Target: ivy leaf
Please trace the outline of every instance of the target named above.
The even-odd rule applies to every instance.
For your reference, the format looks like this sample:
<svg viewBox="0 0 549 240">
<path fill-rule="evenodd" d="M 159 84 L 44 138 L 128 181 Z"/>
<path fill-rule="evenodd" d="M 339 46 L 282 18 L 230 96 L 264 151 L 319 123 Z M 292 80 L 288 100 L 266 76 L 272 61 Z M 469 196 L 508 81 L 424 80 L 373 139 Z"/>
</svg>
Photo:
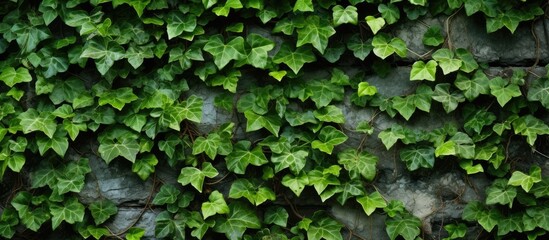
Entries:
<svg viewBox="0 0 549 240">
<path fill-rule="evenodd" d="M 467 221 L 477 221 L 485 230 L 489 232 L 498 224 L 499 220 L 503 218 L 502 214 L 498 210 L 494 208 L 488 209 L 481 203 L 477 201 L 474 201 L 467 204 L 463 211 L 462 218 Z"/>
<path fill-rule="evenodd" d="M 375 33 L 376 35 L 378 31 L 382 29 L 385 24 L 385 22 L 384 18 L 380 17 L 377 18 L 373 16 L 366 16 L 365 19 L 367 24 L 370 28 L 375 36 Z"/>
<path fill-rule="evenodd" d="M 66 131 L 61 128 L 59 128 L 55 133 L 53 137 L 51 138 L 41 135 L 37 135 L 36 138 L 36 144 L 38 145 L 38 149 L 40 153 L 40 155 L 44 156 L 45 152 L 49 149 L 53 149 L 59 156 L 63 157 L 68 149 L 69 144 L 68 139 L 66 136 Z"/>
<path fill-rule="evenodd" d="M 465 49 L 461 48 L 455 49 L 455 53 L 458 58 L 462 60 L 462 64 L 460 68 L 460 70 L 464 72 L 469 73 L 478 69 L 480 67 L 479 66 L 475 59 L 473 55 Z"/>
<path fill-rule="evenodd" d="M 190 184 L 201 193 L 205 177 L 212 178 L 218 175 L 218 170 L 213 167 L 211 163 L 205 161 L 202 165 L 202 169 L 198 169 L 194 167 L 186 167 L 181 169 L 181 172 L 178 178 L 178 182 L 185 186 L 186 185 Z"/>
<path fill-rule="evenodd" d="M 402 127 L 398 126 L 394 126 L 389 129 L 386 129 L 380 132 L 378 135 L 382 142 L 385 146 L 388 151 L 395 143 L 396 143 L 398 139 L 404 139 L 405 137 Z"/>
<path fill-rule="evenodd" d="M 221 144 L 221 137 L 216 133 L 211 133 L 205 138 L 201 136 L 195 139 L 195 141 L 192 148 L 193 148 L 192 154 L 195 155 L 199 154 L 204 152 L 211 159 L 215 159 L 216 155 L 217 155 L 218 149 Z"/>
<path fill-rule="evenodd" d="M 325 213 L 321 211 L 316 211 L 312 217 L 313 221 L 309 226 L 307 230 L 307 239 L 316 240 L 324 239 L 335 240 L 344 240 L 341 234 L 341 230 L 344 225 L 338 222 L 330 217 Z"/>
<path fill-rule="evenodd" d="M 346 141 L 348 138 L 344 133 L 331 126 L 327 126 L 323 128 L 322 128 L 319 134 L 318 139 L 319 140 L 314 140 L 311 144 L 312 148 L 314 149 L 318 149 L 323 152 L 330 154 L 332 153 L 334 146 L 338 145 Z"/>
<path fill-rule="evenodd" d="M 16 84 L 19 83 L 24 82 L 28 82 L 32 81 L 32 77 L 29 72 L 27 68 L 20 67 L 16 69 L 12 67 L 5 67 L 0 75 L 0 80 L 4 82 L 7 86 L 12 87 Z"/>
<path fill-rule="evenodd" d="M 496 97 L 499 104 L 503 107 L 509 101 L 514 97 L 518 97 L 522 95 L 522 94 L 518 85 L 514 84 L 509 84 L 509 80 L 501 78 L 502 77 L 497 77 L 492 79 L 491 78 L 489 85 L 491 92 L 492 95 Z"/>
<path fill-rule="evenodd" d="M 314 118 L 315 118 L 323 122 L 345 123 L 345 117 L 342 110 L 338 107 L 333 105 L 329 105 L 316 110 L 313 113 Z M 308 121 L 311 122 L 316 123 L 316 120 L 312 121 Z M 303 115 L 300 117 L 304 117 Z"/>
<path fill-rule="evenodd" d="M 404 239 L 409 240 L 414 240 L 420 233 L 421 221 L 416 217 L 410 214 L 400 214 L 386 220 L 386 231 L 390 239 L 392 240 L 396 239 L 400 234 Z"/>
<path fill-rule="evenodd" d="M 286 174 L 281 181 L 282 185 L 287 187 L 299 197 L 302 192 L 306 186 L 310 184 L 309 178 L 308 175 L 303 172 L 302 172 L 296 176 L 292 174 Z"/>
<path fill-rule="evenodd" d="M 99 106 L 102 106 L 108 104 L 120 111 L 126 104 L 134 101 L 139 98 L 133 93 L 132 88 L 128 87 L 123 87 L 113 90 L 111 89 L 103 91 L 98 94 L 99 100 Z"/>
<path fill-rule="evenodd" d="M 428 28 L 426 32 L 424 33 L 422 41 L 424 45 L 436 47 L 443 43 L 444 41 L 444 36 L 442 35 L 440 27 L 435 25 Z"/>
<path fill-rule="evenodd" d="M 400 114 L 402 116 L 407 120 L 409 120 L 412 115 L 415 111 L 416 110 L 415 101 L 415 95 L 409 95 L 405 97 L 403 97 L 397 96 L 393 98 L 392 97 L 393 108 L 397 110 Z"/>
<path fill-rule="evenodd" d="M 360 82 L 358 85 L 358 93 L 357 93 L 359 97 L 366 96 L 372 96 L 376 94 L 377 92 L 377 88 L 374 86 L 368 84 L 370 83 L 366 82 Z"/>
<path fill-rule="evenodd" d="M 547 231 L 549 231 L 549 213 L 548 209 L 545 204 L 545 206 L 539 206 L 531 208 L 526 208 L 526 212 L 529 217 L 533 218 L 535 222 L 536 222 L 538 227 L 542 228 Z"/>
<path fill-rule="evenodd" d="M 307 161 L 307 156 L 309 155 L 309 151 L 301 150 L 294 148 L 293 149 L 279 153 L 276 153 L 271 156 L 271 160 L 275 165 L 275 172 L 278 172 L 286 168 L 290 168 L 293 173 L 298 174 L 304 167 Z"/>
<path fill-rule="evenodd" d="M 186 119 L 193 122 L 198 123 L 202 122 L 202 113 L 203 99 L 194 95 L 190 95 L 185 101 L 181 103 L 178 109 L 179 114 L 181 119 Z"/>
<path fill-rule="evenodd" d="M 240 0 L 227 0 L 225 4 L 222 6 L 216 7 L 213 9 L 211 10 L 218 16 L 223 16 L 227 17 L 230 11 L 230 9 L 239 9 L 243 7 L 242 2 L 241 4 Z"/>
<path fill-rule="evenodd" d="M 168 39 L 171 39 L 180 35 L 184 32 L 192 33 L 195 29 L 197 25 L 197 21 L 195 15 L 189 13 L 185 14 L 179 11 L 172 11 L 168 13 L 166 21 L 167 23 L 167 29 Z"/>
<path fill-rule="evenodd" d="M 62 221 L 64 221 L 70 224 L 74 224 L 77 222 L 82 222 L 84 217 L 85 207 L 80 203 L 76 197 L 70 197 L 63 202 L 63 206 L 57 203 L 52 203 L 50 206 L 50 212 L 52 216 L 52 229 L 56 229 Z"/>
<path fill-rule="evenodd" d="M 456 80 L 454 83 L 457 88 L 461 90 L 466 98 L 470 101 L 474 100 L 476 98 L 481 94 L 490 94 L 490 81 L 485 74 L 481 71 L 476 71 L 472 79 L 467 78 L 464 74 L 458 73 Z"/>
<path fill-rule="evenodd" d="M 79 58 L 91 58 L 95 60 L 96 67 L 99 72 L 104 76 L 110 68 L 114 65 L 114 62 L 119 60 L 125 57 L 125 52 L 124 48 L 120 46 L 117 42 L 110 40 L 106 38 L 95 37 L 87 41 Z"/>
<path fill-rule="evenodd" d="M 450 92 L 450 87 L 452 86 L 448 83 L 446 83 L 436 84 L 434 92 L 432 96 L 432 99 L 441 103 L 442 103 L 443 107 L 447 113 L 454 111 L 457 107 L 460 102 L 464 102 L 465 101 L 465 97 L 460 93 Z"/>
<path fill-rule="evenodd" d="M 225 44 L 221 35 L 215 35 L 210 37 L 208 41 L 204 47 L 204 50 L 209 53 L 213 56 L 215 65 L 220 69 L 222 69 L 232 60 L 241 60 L 246 58 L 246 54 L 244 46 L 245 41 L 243 37 L 238 37 L 234 38 Z"/>
<path fill-rule="evenodd" d="M 533 81 L 532 85 L 528 88 L 528 93 L 527 97 L 529 101 L 539 101 L 542 105 L 544 107 L 549 109 L 549 78 L 545 77 L 546 78 L 540 78 L 534 81 Z"/>
<path fill-rule="evenodd" d="M 39 112 L 33 108 L 29 108 L 28 110 L 20 114 L 17 118 L 20 119 L 20 125 L 23 129 L 23 133 L 27 134 L 36 131 L 40 131 L 47 135 L 49 138 L 53 138 L 57 128 L 57 125 L 55 121 L 55 116 L 48 112 Z"/>
<path fill-rule="evenodd" d="M 12 33 L 16 35 L 16 41 L 23 53 L 30 53 L 34 51 L 40 42 L 47 39 L 51 37 L 51 33 L 50 33 L 49 29 L 41 24 L 37 26 L 33 26 L 33 24 L 28 24 L 19 22 L 13 25 L 10 30 Z"/>
<path fill-rule="evenodd" d="M 486 189 L 486 204 L 491 205 L 495 204 L 499 204 L 503 205 L 508 204 L 510 209 L 512 207 L 513 201 L 517 194 L 516 188 L 508 185 L 506 179 L 498 179 L 493 182 L 491 186 Z"/>
<path fill-rule="evenodd" d="M 285 43 L 281 47 L 277 53 L 273 58 L 273 62 L 277 64 L 283 63 L 287 65 L 296 75 L 305 63 L 310 63 L 316 61 L 316 58 L 310 47 L 308 46 L 299 47 L 294 50 L 290 44 Z"/>
<path fill-rule="evenodd" d="M 289 215 L 285 208 L 278 206 L 269 206 L 265 212 L 264 215 L 264 222 L 267 224 L 274 224 L 282 227 L 286 227 L 289 216 Z"/>
<path fill-rule="evenodd" d="M 84 175 L 70 176 L 66 175 L 59 177 L 55 187 L 59 193 L 60 194 L 64 194 L 70 192 L 72 192 L 79 193 L 84 186 L 84 179 L 85 181 Z"/>
<path fill-rule="evenodd" d="M 246 41 L 250 45 L 251 49 L 248 55 L 247 60 L 248 63 L 257 68 L 263 69 L 267 66 L 268 60 L 268 52 L 272 50 L 275 46 L 274 42 L 267 38 L 265 38 L 258 34 L 252 33 L 247 36 Z"/>
<path fill-rule="evenodd" d="M 369 153 L 364 151 L 358 152 L 354 149 L 346 149 L 338 154 L 338 163 L 343 164 L 345 169 L 349 172 L 349 176 L 353 179 L 357 179 L 361 176 L 368 181 L 372 181 L 376 174 L 376 165 L 379 159 L 378 157 Z"/>
<path fill-rule="evenodd" d="M 155 205 L 159 205 L 172 204 L 176 202 L 181 193 L 181 191 L 176 187 L 172 185 L 168 184 L 163 184 L 159 191 L 154 198 L 152 202 Z"/>
<path fill-rule="evenodd" d="M 131 227 L 126 233 L 125 238 L 128 240 L 139 240 L 143 237 L 145 233 L 145 229 L 135 227 Z"/>
<path fill-rule="evenodd" d="M 344 7 L 340 5 L 337 5 L 332 8 L 333 25 L 336 27 L 342 24 L 350 23 L 354 25 L 358 24 L 358 17 L 357 8 L 354 6 L 350 5 L 344 8 Z"/>
<path fill-rule="evenodd" d="M 188 221 L 188 211 L 187 214 L 179 214 L 172 218 L 171 214 L 167 211 L 164 211 L 156 216 L 155 223 L 156 223 L 155 230 L 155 236 L 159 238 L 164 238 L 171 234 L 172 238 L 180 240 L 185 239 L 186 232 L 185 229 L 186 225 L 186 221 Z"/>
<path fill-rule="evenodd" d="M 369 216 L 378 208 L 385 208 L 387 205 L 386 201 L 378 191 L 375 191 L 369 195 L 365 195 L 361 197 L 356 198 L 357 202 L 360 203 L 365 213 Z"/>
<path fill-rule="evenodd" d="M 244 114 L 247 120 L 246 127 L 246 132 L 256 131 L 262 128 L 266 129 L 274 135 L 277 136 L 281 125 L 282 125 L 281 120 L 278 116 L 274 115 L 264 115 L 266 116 L 255 114 L 252 109 L 244 112 Z"/>
<path fill-rule="evenodd" d="M 243 197 L 247 199 L 251 203 L 256 206 L 261 204 L 268 200 L 275 201 L 276 197 L 275 193 L 268 187 L 263 187 L 254 179 L 249 180 L 244 178 L 242 178 L 234 181 L 231 186 L 229 193 L 229 198 L 237 199 Z"/>
<path fill-rule="evenodd" d="M 480 134 L 484 126 L 488 126 L 492 124 L 496 119 L 496 117 L 494 113 L 481 109 L 474 113 L 474 114 L 467 118 L 464 124 L 464 129 L 469 132 L 475 132 L 476 134 Z"/>
<path fill-rule="evenodd" d="M 466 224 L 460 223 L 458 224 L 448 224 L 444 226 L 444 228 L 448 233 L 449 234 L 448 239 L 459 239 L 465 237 L 466 234 L 468 229 Z"/>
<path fill-rule="evenodd" d="M 380 33 L 375 35 L 372 41 L 373 50 L 375 55 L 383 59 L 384 59 L 396 52 L 400 57 L 405 57 L 407 54 L 407 50 L 405 42 L 402 39 L 395 37 L 391 39 L 388 35 L 384 33 Z"/>
<path fill-rule="evenodd" d="M 396 23 L 400 18 L 400 12 L 399 8 L 392 3 L 387 3 L 389 4 L 379 4 L 378 6 L 378 10 L 381 14 L 381 15 L 389 25 L 392 24 Z"/>
<path fill-rule="evenodd" d="M 128 59 L 128 63 L 130 63 L 134 69 L 138 69 L 143 63 L 144 59 L 154 58 L 152 57 L 154 56 L 153 49 L 153 45 L 151 44 L 144 45 L 142 46 L 138 46 L 133 44 L 128 47 L 128 49 L 126 53 L 126 58 Z"/>
<path fill-rule="evenodd" d="M 454 53 L 449 49 L 445 48 L 441 48 L 432 54 L 432 58 L 437 61 L 442 70 L 444 75 L 457 71 L 461 67 L 462 63 L 463 62 L 459 59 L 455 59 L 454 57 Z"/>
<path fill-rule="evenodd" d="M 269 162 L 266 158 L 263 152 L 259 146 L 256 147 L 250 150 L 251 142 L 247 141 L 240 141 L 235 144 L 232 152 L 226 157 L 227 167 L 228 170 L 238 174 L 245 174 L 247 166 L 250 164 L 256 166 L 260 166 Z"/>
<path fill-rule="evenodd" d="M 453 141 L 449 140 L 438 146 L 435 150 L 435 156 L 437 157 L 442 156 L 446 156 L 455 155 L 456 153 L 456 143 Z"/>
<path fill-rule="evenodd" d="M 541 182 L 541 168 L 538 166 L 531 166 L 530 170 L 528 175 L 520 171 L 514 171 L 511 177 L 508 181 L 508 185 L 515 186 L 520 186 L 527 192 L 529 192 L 532 187 L 535 183 Z"/>
<path fill-rule="evenodd" d="M 305 12 L 313 12 L 314 10 L 313 4 L 312 0 L 297 0 L 293 8 L 293 12 L 298 12 L 296 11 Z"/>
<path fill-rule="evenodd" d="M 150 174 L 154 173 L 155 169 L 155 167 L 158 163 L 158 160 L 154 154 L 148 154 L 136 159 L 136 160 L 132 165 L 132 172 L 136 173 L 143 181 L 147 180 L 150 175 Z"/>
<path fill-rule="evenodd" d="M 323 54 L 328 44 L 328 39 L 337 32 L 335 30 L 331 25 L 326 19 L 322 19 L 316 15 L 311 16 L 307 17 L 305 27 L 297 29 L 298 37 L 296 47 L 299 47 L 309 43 L 313 45 L 313 47 Z"/>
<path fill-rule="evenodd" d="M 430 146 L 420 146 L 412 145 L 406 147 L 400 151 L 400 156 L 401 160 L 405 162 L 408 170 L 413 171 L 417 170 L 421 167 L 426 168 L 433 168 L 435 160 L 435 149 Z"/>
<path fill-rule="evenodd" d="M 140 147 L 138 142 L 133 139 L 125 138 L 120 141 L 114 141 L 109 139 L 103 140 L 105 141 L 100 142 L 100 147 L 99 145 L 98 151 L 103 159 L 107 164 L 111 162 L 115 157 L 121 156 L 133 163 L 135 162 L 137 153 L 139 152 Z"/>
<path fill-rule="evenodd" d="M 217 3 L 217 0 L 202 0 L 202 4 L 203 3 L 205 9 L 209 9 L 210 8 Z"/>
<path fill-rule="evenodd" d="M 410 74 L 410 80 L 422 80 L 435 81 L 436 70 L 437 62 L 433 60 L 430 60 L 426 63 L 422 61 L 416 61 L 412 66 L 412 68 Z"/>
<path fill-rule="evenodd" d="M 253 208 L 246 204 L 237 200 L 229 205 L 230 213 L 227 218 L 221 218 L 217 220 L 214 227 L 214 231 L 224 233 L 228 239 L 233 240 L 241 239 L 246 229 L 259 229 L 261 226 L 261 221 L 257 216 Z"/>
<path fill-rule="evenodd" d="M 115 203 L 108 199 L 102 199 L 102 200 L 91 203 L 88 207 L 91 213 L 93 218 L 96 225 L 99 225 L 103 223 L 107 220 L 112 216 L 118 212 L 118 209 Z"/>
<path fill-rule="evenodd" d="M 202 213 L 205 219 L 216 214 L 228 214 L 230 210 L 224 199 L 223 194 L 216 190 L 212 192 L 211 192 L 207 202 L 203 202 L 201 208 Z"/>
<path fill-rule="evenodd" d="M 372 43 L 372 39 L 369 39 L 365 41 L 364 42 L 360 34 L 355 34 L 351 36 L 351 37 L 347 42 L 347 48 L 352 51 L 354 56 L 359 59 L 363 61 L 369 54 L 372 50 L 373 48 Z"/>
<path fill-rule="evenodd" d="M 538 135 L 544 135 L 549 134 L 549 127 L 541 120 L 531 115 L 527 115 L 519 118 L 513 121 L 512 124 L 515 134 L 519 134 L 527 137 L 527 142 L 533 147 Z"/>
</svg>

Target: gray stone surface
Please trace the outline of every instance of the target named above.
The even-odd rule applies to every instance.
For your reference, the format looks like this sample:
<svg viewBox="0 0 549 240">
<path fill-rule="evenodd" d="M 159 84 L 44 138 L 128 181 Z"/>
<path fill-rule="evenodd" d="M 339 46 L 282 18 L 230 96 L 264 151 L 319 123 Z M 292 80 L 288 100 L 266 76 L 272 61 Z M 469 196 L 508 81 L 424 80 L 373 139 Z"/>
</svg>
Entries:
<svg viewBox="0 0 549 240">
<path fill-rule="evenodd" d="M 155 210 L 139 208 L 135 207 L 122 207 L 118 209 L 118 212 L 106 225 L 112 233 L 124 235 L 123 233 L 132 227 L 140 228 L 145 230 L 145 234 L 143 239 L 154 239 L 155 231 L 155 218 L 160 212 L 159 210 Z"/>
<path fill-rule="evenodd" d="M 357 235 L 361 237 L 361 239 L 376 240 L 384 240 L 389 239 L 385 231 L 385 220 L 386 216 L 380 214 L 374 213 L 370 216 L 367 216 L 362 209 L 351 207 L 346 206 L 334 205 L 330 210 L 333 217 L 337 220 L 346 225 L 353 234 Z M 346 231 L 345 233 L 344 239 L 359 239 L 350 235 L 351 233 Z"/>
</svg>

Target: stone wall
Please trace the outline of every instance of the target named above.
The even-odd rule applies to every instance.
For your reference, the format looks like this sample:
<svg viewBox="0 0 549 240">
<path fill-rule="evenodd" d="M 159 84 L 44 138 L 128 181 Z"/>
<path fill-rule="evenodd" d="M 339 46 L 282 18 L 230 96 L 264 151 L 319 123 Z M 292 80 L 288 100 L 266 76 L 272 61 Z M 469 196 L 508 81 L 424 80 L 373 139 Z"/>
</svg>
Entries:
<svg viewBox="0 0 549 240">
<path fill-rule="evenodd" d="M 412 173 L 405 170 L 405 166 L 398 158 L 397 146 L 387 151 L 376 134 L 395 123 L 412 125 L 426 130 L 441 126 L 444 122 L 460 120 L 458 116 L 448 115 L 441 109 L 433 109 L 429 116 L 413 117 L 409 123 L 382 114 L 375 118 L 375 133 L 363 139 L 364 135 L 351 131 L 359 121 L 371 119 L 374 113 L 373 109 L 355 108 L 347 98 L 340 106 L 346 115 L 346 121 L 343 127 L 350 139 L 344 144 L 348 146 L 357 146 L 362 140 L 367 150 L 379 157 L 378 174 L 375 184 L 377 189 L 387 198 L 401 200 L 408 210 L 423 221 L 423 232 L 427 238 L 439 239 L 443 237 L 442 225 L 461 218 L 462 209 L 470 201 L 484 199 L 484 190 L 490 182 L 482 173 L 469 176 L 463 173 L 455 163 L 437 161 L 434 170 L 422 170 Z M 545 74 L 542 68 L 528 68 L 534 64 L 543 65 L 549 63 L 549 20 L 538 20 L 532 25 L 522 24 L 512 36 L 506 29 L 487 35 L 484 21 L 473 17 L 466 17 L 463 13 L 450 18 L 421 19 L 394 27 L 393 34 L 403 39 L 411 51 L 388 76 L 382 77 L 374 75 L 365 77 L 369 83 L 377 87 L 379 94 L 389 97 L 405 94 L 407 90 L 413 87 L 416 83 L 409 81 L 410 63 L 418 59 L 428 59 L 432 49 L 424 46 L 422 40 L 423 34 L 429 26 L 437 25 L 444 29 L 448 26 L 450 31 L 444 31 L 451 48 L 466 48 L 481 62 L 489 66 L 488 73 L 492 75 L 502 75 L 508 67 L 518 67 L 525 68 L 533 74 Z M 89 154 L 92 173 L 88 174 L 86 184 L 80 195 L 80 200 L 84 203 L 89 203 L 99 198 L 107 198 L 115 202 L 119 208 L 118 214 L 107 225 L 113 233 L 121 232 L 133 224 L 146 229 L 145 237 L 150 239 L 154 238 L 155 217 L 161 210 L 150 205 L 157 188 L 161 183 L 171 183 L 178 185 L 176 180 L 179 173 L 165 166 L 158 166 L 156 176 L 144 182 L 131 171 L 131 166 L 124 161 L 114 161 L 108 165 L 94 154 Z M 312 207 L 327 208 L 335 218 L 344 223 L 356 234 L 360 235 L 363 239 L 388 239 L 385 230 L 384 215 L 374 214 L 368 218 L 357 203 L 342 206 L 332 201 L 325 205 Z M 244 120 L 244 118 L 215 108 L 213 103 L 215 96 L 221 93 L 195 85 L 191 92 L 204 98 L 203 123 L 196 125 L 201 132 L 206 133 L 220 124 L 230 121 Z M 549 173 L 549 164 L 540 157 L 528 151 L 526 146 L 515 145 L 513 155 L 541 163 L 544 173 Z M 306 192 L 300 199 L 291 199 L 296 204 L 305 206 L 309 203 Z M 251 138 L 254 134 L 244 134 L 244 128 L 240 127 L 237 136 L 241 138 Z M 227 193 L 228 186 L 220 186 L 220 191 Z M 480 231 L 480 228 L 471 228 L 470 231 Z"/>
</svg>

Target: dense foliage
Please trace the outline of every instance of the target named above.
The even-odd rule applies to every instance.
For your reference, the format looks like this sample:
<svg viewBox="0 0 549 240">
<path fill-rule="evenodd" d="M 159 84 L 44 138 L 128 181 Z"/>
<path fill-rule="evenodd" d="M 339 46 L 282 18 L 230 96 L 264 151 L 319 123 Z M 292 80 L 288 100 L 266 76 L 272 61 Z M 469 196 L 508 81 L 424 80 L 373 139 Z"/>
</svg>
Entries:
<svg viewBox="0 0 549 240">
<path fill-rule="evenodd" d="M 432 27 L 425 34 L 423 43 L 433 49 L 432 54 L 411 63 L 410 81 L 418 81 L 417 87 L 404 96 L 385 97 L 363 77 L 367 74 L 385 74 L 397 63 L 405 63 L 409 52 L 403 40 L 390 34 L 393 25 L 427 16 L 448 17 L 457 12 L 484 19 L 487 32 L 506 31 L 513 33 L 521 22 L 531 22 L 544 15 L 547 2 L 540 0 L 276 0 L 67 0 L 9 0 L 0 4 L 0 163 L 1 199 L 0 236 L 6 238 L 37 232 L 61 231 L 76 238 L 123 237 L 136 240 L 144 235 L 144 229 L 130 228 L 121 233 L 113 233 L 104 225 L 117 211 L 117 206 L 108 199 L 83 205 L 77 197 L 91 171 L 86 154 L 96 154 L 106 162 L 129 161 L 133 172 L 144 180 L 154 178 L 156 165 L 168 165 L 180 173 L 177 185 L 165 184 L 158 188 L 152 204 L 163 211 L 156 217 L 156 237 L 173 239 L 200 238 L 222 234 L 230 239 L 340 239 L 349 232 L 325 210 L 299 213 L 288 198 L 299 197 L 307 188 L 316 197 L 314 201 L 345 205 L 349 201 L 356 201 L 368 215 L 378 212 L 386 215 L 386 232 L 390 238 L 414 239 L 420 235 L 422 223 L 397 200 L 389 201 L 375 188 L 377 157 L 359 146 L 343 147 L 348 137 L 341 125 L 346 119 L 339 104 L 347 97 L 358 108 L 368 108 L 393 118 L 409 120 L 418 115 L 429 115 L 433 105 L 441 106 L 446 113 L 462 116 L 459 123 L 428 132 L 399 124 L 380 130 L 371 122 L 361 122 L 352 131 L 381 140 L 388 150 L 400 144 L 399 156 L 409 171 L 432 168 L 442 158 L 448 164 L 457 163 L 465 174 L 487 173 L 493 181 L 483 202 L 471 202 L 463 211 L 462 221 L 446 223 L 447 239 L 461 238 L 477 223 L 495 237 L 513 233 L 533 240 L 549 231 L 549 178 L 543 178 L 540 166 L 532 165 L 529 171 L 516 170 L 508 155 L 509 139 L 519 139 L 535 149 L 541 135 L 549 134 L 549 127 L 542 117 L 549 106 L 549 78 L 518 69 L 506 76 L 489 76 L 468 50 L 454 48 L 444 40 L 444 29 Z M 236 138 L 241 122 L 228 122 L 209 132 L 198 132 L 195 127 L 203 120 L 203 99 L 191 90 L 203 86 L 223 91 L 215 97 L 215 107 L 241 119 L 247 139 Z M 231 187 L 228 191 L 216 188 L 222 181 Z"/>
</svg>

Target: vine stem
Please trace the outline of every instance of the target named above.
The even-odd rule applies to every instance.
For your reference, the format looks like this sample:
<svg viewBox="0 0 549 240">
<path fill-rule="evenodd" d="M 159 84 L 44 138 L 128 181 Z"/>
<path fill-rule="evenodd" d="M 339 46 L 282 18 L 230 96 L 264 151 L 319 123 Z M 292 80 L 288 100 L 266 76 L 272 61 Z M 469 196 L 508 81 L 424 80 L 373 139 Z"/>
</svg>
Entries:
<svg viewBox="0 0 549 240">
<path fill-rule="evenodd" d="M 446 40 L 448 48 L 448 49 L 452 50 L 453 47 L 452 44 L 451 36 L 450 23 L 453 17 L 457 15 L 457 14 L 463 7 L 463 5 L 459 8 L 451 15 L 445 20 L 446 36 Z"/>
<path fill-rule="evenodd" d="M 304 220 L 304 216 L 297 212 L 297 210 L 294 205 L 287 197 L 285 194 L 281 194 L 283 195 L 285 200 L 288 204 L 290 207 L 292 211 L 295 216 L 302 220 L 303 218 Z"/>
</svg>

